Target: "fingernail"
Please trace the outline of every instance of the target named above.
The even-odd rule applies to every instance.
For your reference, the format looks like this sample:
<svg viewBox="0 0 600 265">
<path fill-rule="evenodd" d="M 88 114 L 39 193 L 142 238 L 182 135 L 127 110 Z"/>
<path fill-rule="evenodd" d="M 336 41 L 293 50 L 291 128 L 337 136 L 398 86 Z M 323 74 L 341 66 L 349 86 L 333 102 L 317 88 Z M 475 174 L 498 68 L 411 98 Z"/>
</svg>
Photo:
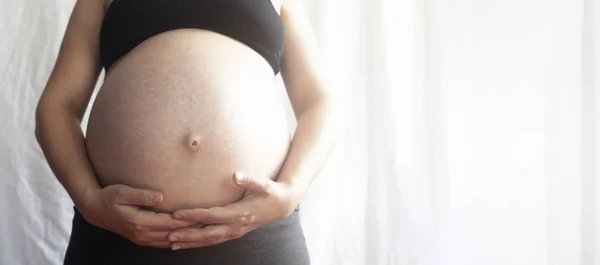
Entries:
<svg viewBox="0 0 600 265">
<path fill-rule="evenodd" d="M 172 248 L 172 250 L 179 250 L 181 247 L 177 245 L 174 245 Z"/>
<path fill-rule="evenodd" d="M 169 239 L 171 241 L 178 241 L 178 237 L 174 236 L 170 236 Z"/>
<path fill-rule="evenodd" d="M 183 219 L 183 216 L 178 214 L 177 214 L 172 217 L 175 219 Z"/>
<path fill-rule="evenodd" d="M 244 175 L 242 173 L 238 172 L 236 172 L 235 176 L 236 182 L 240 183 L 244 181 Z"/>
</svg>

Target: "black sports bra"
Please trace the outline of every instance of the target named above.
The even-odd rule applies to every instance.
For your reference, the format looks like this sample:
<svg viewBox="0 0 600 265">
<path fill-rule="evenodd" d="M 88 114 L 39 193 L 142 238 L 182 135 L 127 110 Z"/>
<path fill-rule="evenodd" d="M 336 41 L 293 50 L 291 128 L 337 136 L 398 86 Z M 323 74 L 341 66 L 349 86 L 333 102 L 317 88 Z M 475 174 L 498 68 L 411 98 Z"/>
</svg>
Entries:
<svg viewBox="0 0 600 265">
<path fill-rule="evenodd" d="M 233 38 L 247 45 L 261 55 L 271 66 L 276 75 L 280 70 L 280 60 L 282 56 L 285 44 L 285 34 L 283 22 L 273 6 L 270 0 L 113 0 L 105 13 L 100 34 L 100 54 L 102 64 L 107 71 L 119 58 L 125 55 L 146 39 L 166 31 L 184 28 L 194 28 L 210 30 Z"/>
</svg>

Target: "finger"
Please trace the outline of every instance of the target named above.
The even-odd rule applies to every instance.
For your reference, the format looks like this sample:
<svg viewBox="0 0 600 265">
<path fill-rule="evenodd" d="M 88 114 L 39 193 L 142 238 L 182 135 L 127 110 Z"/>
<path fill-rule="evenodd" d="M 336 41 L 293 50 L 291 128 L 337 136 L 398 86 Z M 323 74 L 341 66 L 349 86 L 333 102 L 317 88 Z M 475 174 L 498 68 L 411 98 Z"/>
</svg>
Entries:
<svg viewBox="0 0 600 265">
<path fill-rule="evenodd" d="M 142 230 L 141 230 L 134 231 L 135 235 L 131 238 L 132 241 L 139 242 L 162 242 L 169 241 L 168 235 L 172 232 L 170 231 L 154 231 Z"/>
<path fill-rule="evenodd" d="M 153 206 L 161 202 L 163 198 L 162 193 L 155 191 L 151 190 L 139 189 L 135 188 L 125 185 L 120 185 L 116 190 L 115 195 L 115 203 L 125 205 L 148 206 Z"/>
<path fill-rule="evenodd" d="M 204 244 L 221 240 L 227 238 L 233 237 L 239 235 L 232 232 L 236 230 L 233 225 L 211 225 L 203 228 L 192 228 L 180 230 L 170 233 L 168 237 L 169 241 L 173 242 L 192 243 L 199 243 Z"/>
<path fill-rule="evenodd" d="M 127 238 L 137 245 L 141 246 L 145 246 L 161 248 L 169 248 L 170 244 L 168 237 L 170 231 L 158 231 L 136 230 L 128 232 L 133 232 L 134 236 L 128 236 Z"/>
<path fill-rule="evenodd" d="M 224 238 L 219 240 L 210 242 L 200 243 L 196 242 L 192 243 L 172 243 L 169 247 L 173 250 L 178 250 L 194 248 L 205 247 L 217 245 L 231 240 L 236 239 L 237 238 Z"/>
<path fill-rule="evenodd" d="M 125 219 L 128 220 L 137 227 L 150 230 L 163 231 L 169 231 L 189 227 L 194 225 L 198 223 L 185 220 L 179 220 L 173 219 L 170 214 L 162 213 L 158 213 L 150 211 L 139 209 L 132 209 L 132 212 L 129 212 L 130 216 L 125 216 Z"/>
<path fill-rule="evenodd" d="M 168 236 L 172 231 L 156 231 L 138 230 L 133 232 L 135 235 L 128 238 L 137 245 L 144 246 L 156 247 L 165 248 L 169 248 L 171 242 L 169 241 Z"/>
<path fill-rule="evenodd" d="M 234 182 L 240 187 L 254 192 L 261 193 L 269 193 L 271 189 L 272 184 L 272 180 L 268 178 L 259 178 L 246 175 L 240 172 L 235 172 L 233 175 Z"/>
<path fill-rule="evenodd" d="M 168 241 L 162 241 L 158 242 L 147 242 L 139 245 L 144 246 L 158 248 L 170 248 L 171 243 Z"/>
<path fill-rule="evenodd" d="M 191 209 L 184 209 L 178 210 L 173 213 L 173 218 L 175 219 L 191 221 L 197 223 L 211 224 L 220 223 L 247 223 L 248 220 L 253 221 L 252 215 L 245 209 L 241 207 L 236 203 L 234 203 L 223 207 L 214 207 L 206 209 L 201 208 Z"/>
</svg>

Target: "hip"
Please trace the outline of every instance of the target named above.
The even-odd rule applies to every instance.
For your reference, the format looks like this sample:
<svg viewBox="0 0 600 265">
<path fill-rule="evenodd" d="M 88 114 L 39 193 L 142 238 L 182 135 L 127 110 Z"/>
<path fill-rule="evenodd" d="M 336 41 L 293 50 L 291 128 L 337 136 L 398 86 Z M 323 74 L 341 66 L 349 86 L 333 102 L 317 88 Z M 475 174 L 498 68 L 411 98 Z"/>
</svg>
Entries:
<svg viewBox="0 0 600 265">
<path fill-rule="evenodd" d="M 73 226 L 70 240 L 65 257 L 64 265 L 82 264 L 97 265 L 130 265 L 134 264 L 155 265 L 171 264 L 178 265 L 201 265 L 208 264 L 231 265 L 309 265 L 310 263 L 304 235 L 299 216 L 299 207 L 289 217 L 254 230 L 242 237 L 213 246 L 200 248 L 173 251 L 169 249 L 162 249 L 138 246 L 123 237 L 88 223 L 75 208 Z"/>
</svg>

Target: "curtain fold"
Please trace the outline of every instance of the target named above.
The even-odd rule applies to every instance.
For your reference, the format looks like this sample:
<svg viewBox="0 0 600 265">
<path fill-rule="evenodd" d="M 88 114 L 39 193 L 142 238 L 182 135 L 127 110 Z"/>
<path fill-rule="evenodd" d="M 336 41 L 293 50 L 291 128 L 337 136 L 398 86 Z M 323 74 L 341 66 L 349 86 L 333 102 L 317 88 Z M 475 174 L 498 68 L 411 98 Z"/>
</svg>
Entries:
<svg viewBox="0 0 600 265">
<path fill-rule="evenodd" d="M 365 1 L 311 6 L 317 31 L 335 25 L 336 32 L 347 32 L 347 28 L 357 27 L 354 34 L 331 36 L 329 32 L 319 35 L 325 54 L 345 54 L 345 60 L 328 59 L 330 67 L 344 73 L 330 76 L 347 94 L 347 129 L 337 159 L 330 162 L 307 199 L 304 216 L 310 242 L 320 242 L 313 249 L 315 264 L 599 264 L 598 199 L 598 128 L 599 120 L 598 49 L 599 45 L 598 0 L 573 1 L 474 1 L 411 1 L 371 0 Z M 343 230 L 344 243 L 323 231 L 318 222 L 335 223 L 332 234 Z M 362 218 L 362 230 L 349 230 L 345 223 L 354 218 Z M 339 14 L 353 8 L 359 9 L 357 18 Z M 337 37 L 345 37 L 345 43 L 361 43 L 358 53 L 355 46 L 342 45 Z M 354 216 L 362 211 L 346 212 L 353 206 L 362 209 L 363 216 Z M 324 201 L 336 201 L 335 207 L 327 210 Z M 319 214 L 313 214 L 313 202 L 320 205 Z M 342 199 L 340 190 L 352 195 Z"/>
<path fill-rule="evenodd" d="M 600 174 L 600 123 L 600 72 L 600 18 L 600 1 L 594 0 L 586 0 L 583 2 L 582 39 L 581 65 L 582 69 L 581 77 L 582 81 L 582 104 L 581 108 L 583 124 L 582 129 L 582 169 L 581 218 L 581 264 L 600 264 L 600 229 L 597 224 L 600 220 L 600 182 L 599 178 Z"/>
</svg>

